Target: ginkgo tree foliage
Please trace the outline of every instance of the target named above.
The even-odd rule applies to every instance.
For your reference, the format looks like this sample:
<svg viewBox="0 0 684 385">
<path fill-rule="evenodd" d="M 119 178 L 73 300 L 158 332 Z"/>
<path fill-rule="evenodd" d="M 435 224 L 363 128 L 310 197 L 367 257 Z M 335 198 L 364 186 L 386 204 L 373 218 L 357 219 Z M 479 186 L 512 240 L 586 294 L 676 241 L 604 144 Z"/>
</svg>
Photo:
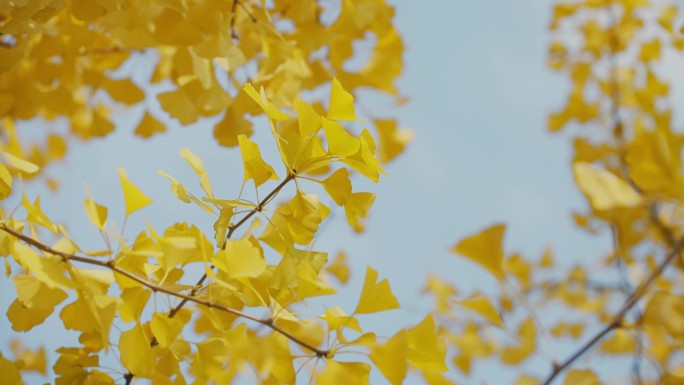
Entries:
<svg viewBox="0 0 684 385">
<path fill-rule="evenodd" d="M 433 317 L 428 315 L 419 325 L 403 330 L 387 342 L 377 339 L 375 332 L 365 332 L 356 316 L 399 308 L 388 281 L 380 278 L 378 272 L 369 266 L 357 304 L 349 313 L 337 306 L 326 307 L 324 314 L 309 319 L 298 314 L 297 306 L 310 298 L 336 293 L 322 272 L 344 282 L 349 271 L 342 259 L 328 263 L 327 253 L 307 247 L 331 210 L 316 195 L 305 193 L 306 183 L 320 184 L 336 205 L 343 206 L 349 225 L 358 229 L 375 199 L 374 193 L 353 191 L 349 173 L 356 172 L 376 182 L 384 172 L 376 155 L 376 142 L 365 128 L 358 137 L 344 129 L 343 123 L 357 120 L 352 95 L 333 77 L 328 111 L 322 116 L 308 103 L 296 98 L 294 117 L 279 109 L 266 97 L 263 88 L 258 93 L 250 83 L 243 90 L 267 116 L 285 172 L 280 174 L 263 160 L 258 144 L 243 135 L 237 136 L 244 167 L 244 184 L 252 184 L 258 189 L 271 180 L 280 182 L 258 202 L 215 196 L 202 159 L 185 147 L 180 154 L 197 174 L 202 192 L 197 195 L 162 170 L 177 198 L 217 217 L 211 237 L 204 234 L 194 225 L 178 222 L 159 232 L 151 227 L 139 233 L 131 242 L 109 228 L 108 208 L 89 197 L 83 203 L 89 219 L 107 241 L 105 250 L 88 251 L 80 249 L 65 227 L 52 221 L 36 202 L 23 196 L 21 205 L 26 217 L 13 214 L 1 223 L 3 253 L 21 268 L 6 265 L 18 294 L 6 313 L 14 331 L 28 331 L 43 322 L 70 293 L 75 296 L 58 314 L 65 328 L 80 332 L 78 346 L 60 348 L 54 368 L 58 384 L 131 382 L 135 379 L 149 379 L 154 383 L 230 383 L 249 365 L 260 383 L 295 383 L 298 372 L 312 363 L 310 378 L 320 384 L 345 382 L 366 383 L 372 363 L 389 378 L 403 379 L 409 367 L 429 374 L 445 364 Z M 120 168 L 119 174 L 125 205 L 126 220 L 153 202 Z M 14 180 L 8 169 L 27 174 L 38 172 L 38 165 L 4 152 L 6 164 L 2 166 L 6 184 L 12 189 Z M 3 383 L 19 383 L 21 370 L 36 370 L 22 355 L 15 362 L 3 357 Z M 118 374 L 100 367 L 100 356 L 115 348 L 123 370 Z M 297 185 L 293 195 L 268 215 L 264 210 L 290 182 Z M 205 271 L 193 286 L 181 282 L 184 272 L 196 263 Z M 337 355 L 357 348 L 365 350 L 366 361 L 336 360 Z M 115 319 L 129 325 L 116 338 L 111 334 Z M 158 295 L 172 298 L 169 308 L 158 305 Z M 201 335 L 197 340 L 184 337 L 186 327 Z M 56 240 L 48 244 L 38 234 L 47 231 Z M 326 168 L 336 168 L 328 177 L 315 173 Z M 257 213 L 266 218 L 265 230 L 256 233 L 262 222 Z M 280 256 L 270 264 L 267 249 Z M 150 315 L 144 310 L 149 306 L 154 308 Z M 254 315 L 257 308 L 264 316 Z M 290 120 L 295 126 L 284 126 Z"/>
<path fill-rule="evenodd" d="M 79 338 L 55 351 L 56 358 L 47 364 L 45 350 L 30 350 L 17 343 L 0 355 L 0 384 L 21 384 L 26 373 L 50 369 L 57 384 L 155 383 L 230 383 L 244 377 L 263 383 L 367 383 L 372 368 L 398 382 L 411 370 L 434 376 L 444 365 L 444 349 L 432 315 L 386 339 L 364 328 L 357 316 L 399 308 L 388 281 L 369 265 L 354 309 L 344 309 L 329 301 L 320 315 L 299 312 L 308 299 L 335 294 L 334 283 L 346 284 L 350 272 L 343 253 L 331 259 L 328 252 L 313 249 L 315 234 L 331 212 L 316 192 L 321 191 L 343 210 L 350 227 L 360 233 L 376 195 L 353 188 L 352 178 L 366 178 L 377 183 L 385 173 L 381 165 L 401 153 L 411 136 L 390 115 L 357 116 L 354 95 L 365 88 L 389 95 L 395 104 L 404 103 L 394 84 L 402 69 L 402 41 L 392 23 L 394 11 L 384 0 L 327 2 L 306 1 L 118 0 L 110 1 L 14 0 L 0 2 L 0 111 L 3 137 L 0 170 L 0 199 L 21 196 L 19 207 L 1 206 L 0 253 L 17 294 L 5 314 L 14 332 L 24 333 L 43 323 L 56 309 L 61 327 L 77 332 Z M 89 250 L 35 197 L 22 190 L 23 181 L 38 175 L 56 189 L 59 181 L 49 180 L 49 164 L 64 157 L 72 139 L 87 140 L 127 128 L 114 117 L 119 114 L 141 114 L 131 132 L 146 139 L 162 133 L 170 123 L 186 125 L 202 121 L 214 125 L 214 136 L 221 145 L 236 147 L 242 158 L 243 179 L 233 181 L 242 188 L 239 196 L 224 196 L 214 191 L 201 154 L 184 147 L 179 154 L 197 175 L 200 191 L 188 187 L 169 172 L 159 171 L 159 178 L 181 202 L 208 214 L 214 231 L 207 234 L 182 218 L 165 228 L 148 227 L 134 235 L 124 231 L 153 200 L 120 168 L 118 172 L 125 206 L 123 227 L 111 220 L 106 197 L 86 196 L 82 204 L 89 220 L 105 241 L 101 249 Z M 249 139 L 255 128 L 267 131 L 278 152 L 279 164 L 268 164 L 261 155 L 263 144 Z M 153 62 L 155 68 L 150 79 L 140 79 L 135 65 Z M 358 55 L 358 44 L 371 45 L 365 55 Z M 43 132 L 28 136 L 21 133 L 42 126 Z M 357 360 L 340 358 L 342 353 L 355 352 Z M 265 121 L 263 127 L 253 128 L 254 121 Z"/>
<path fill-rule="evenodd" d="M 203 120 L 212 125 L 215 139 L 223 146 L 237 146 L 239 135 L 250 136 L 254 129 L 251 117 L 265 114 L 241 89 L 249 82 L 256 89 L 263 88 L 270 101 L 278 108 L 292 108 L 294 100 L 304 91 L 314 91 L 336 76 L 352 94 L 364 88 L 390 95 L 392 104 L 402 104 L 404 100 L 395 87 L 395 81 L 402 70 L 403 43 L 392 22 L 394 11 L 384 0 L 350 1 L 279 0 L 275 1 L 217 0 L 1 0 L 0 5 L 0 113 L 7 151 L 42 166 L 64 157 L 71 137 L 86 139 L 105 136 L 117 129 L 113 116 L 121 111 L 136 110 L 138 124 L 132 128 L 137 136 L 148 138 L 167 130 L 167 115 L 184 126 Z M 368 125 L 377 133 L 379 158 L 385 163 L 399 154 L 410 138 L 408 131 L 399 129 L 396 118 L 386 114 L 369 117 Z M 29 142 L 20 132 L 26 129 L 23 123 L 37 118 L 44 120 L 45 133 L 39 141 Z M 148 78 L 134 78 L 135 68 L 152 62 L 154 66 Z M 325 96 L 309 101 L 320 110 Z M 367 48 L 360 53 L 359 44 Z M 54 186 L 58 181 L 47 180 Z"/>
<path fill-rule="evenodd" d="M 592 264 L 563 268 L 550 248 L 537 260 L 505 248 L 506 223 L 494 223 L 452 244 L 451 251 L 491 274 L 499 286 L 463 295 L 454 282 L 428 276 L 425 291 L 434 297 L 435 310 L 392 334 L 366 328 L 363 317 L 400 307 L 389 282 L 369 265 L 352 309 L 336 305 L 335 293 L 350 277 L 345 255 L 316 249 L 315 238 L 336 204 L 353 230 L 360 232 L 376 198 L 372 192 L 357 190 L 362 178 L 378 183 L 385 176 L 384 165 L 402 152 L 410 138 L 393 117 L 357 113 L 360 91 L 367 89 L 388 93 L 396 104 L 404 103 L 394 84 L 402 69 L 402 40 L 392 24 L 394 9 L 382 0 L 300 1 L 194 0 L 0 0 L 0 111 L 3 137 L 0 167 L 0 199 L 20 199 L 18 207 L 1 206 L 0 253 L 16 293 L 6 315 L 14 333 L 27 333 L 50 317 L 79 335 L 71 345 L 58 348 L 48 364 L 45 349 L 31 350 L 16 342 L 0 355 L 0 384 L 21 384 L 27 373 L 52 371 L 56 384 L 186 384 L 255 382 L 266 383 L 369 384 L 371 377 L 397 385 L 410 377 L 435 385 L 463 383 L 487 362 L 511 368 L 510 384 L 684 383 L 682 254 L 681 203 L 684 186 L 680 157 L 684 138 L 673 126 L 669 84 L 659 68 L 665 53 L 679 53 L 684 47 L 675 5 L 655 0 L 559 0 L 550 21 L 549 66 L 571 80 L 566 103 L 549 116 L 548 129 L 570 138 L 575 153 L 570 166 L 578 189 L 586 198 L 586 210 L 572 214 L 577 226 L 596 236 L 611 235 L 614 247 L 608 255 L 595 255 Z M 50 164 L 64 157 L 72 140 L 87 140 L 127 128 L 114 117 L 120 112 L 138 115 L 130 131 L 152 140 L 173 124 L 212 123 L 215 140 L 241 154 L 243 179 L 232 181 L 241 188 L 236 197 L 214 190 L 201 151 L 183 148 L 179 155 L 196 174 L 196 181 L 178 180 L 171 169 L 157 172 L 179 201 L 207 214 L 214 231 L 183 219 L 160 229 L 149 225 L 133 235 L 113 222 L 108 197 L 85 195 L 82 205 L 92 226 L 103 236 L 102 249 L 90 249 L 35 196 L 29 196 L 21 186 L 34 176 L 49 181 Z M 125 223 L 134 223 L 154 200 L 119 168 Z M 620 378 L 609 378 L 590 358 L 596 354 L 616 357 Z M 136 64 L 153 62 L 154 70 L 148 80 L 134 72 Z M 303 311 L 305 303 L 324 298 L 321 313 Z M 264 130 L 272 147 L 250 137 L 254 130 Z M 45 129 L 29 141 L 21 133 L 36 125 Z M 365 56 L 356 53 L 362 43 L 372 46 Z M 266 148 L 274 148 L 274 157 L 263 156 Z"/>
<path fill-rule="evenodd" d="M 550 247 L 536 259 L 505 248 L 506 224 L 494 223 L 453 244 L 451 251 L 488 271 L 499 283 L 499 294 L 493 295 L 490 287 L 470 296 L 459 293 L 455 284 L 435 276 L 428 279 L 425 289 L 434 296 L 440 333 L 447 341 L 454 370 L 467 377 L 479 373 L 480 364 L 493 361 L 511 369 L 511 383 L 520 384 L 683 384 L 684 284 L 682 277 L 684 238 L 682 227 L 684 180 L 681 159 L 684 136 L 673 124 L 673 112 L 678 105 L 670 102 L 670 86 L 662 65 L 668 55 L 681 55 L 684 41 L 675 3 L 650 0 L 561 0 L 553 5 L 548 65 L 568 78 L 571 90 L 563 106 L 548 116 L 548 131 L 566 135 L 574 151 L 570 166 L 578 189 L 586 199 L 586 209 L 573 213 L 574 224 L 592 235 L 613 239 L 610 253 L 586 256 L 585 262 L 564 270 Z"/>
</svg>

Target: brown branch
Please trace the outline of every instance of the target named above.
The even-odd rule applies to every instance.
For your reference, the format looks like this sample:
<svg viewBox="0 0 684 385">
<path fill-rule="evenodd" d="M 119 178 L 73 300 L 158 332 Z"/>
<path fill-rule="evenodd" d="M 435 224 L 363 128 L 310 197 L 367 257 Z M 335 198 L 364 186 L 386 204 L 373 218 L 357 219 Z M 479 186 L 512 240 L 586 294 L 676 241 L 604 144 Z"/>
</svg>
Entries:
<svg viewBox="0 0 684 385">
<path fill-rule="evenodd" d="M 283 335 L 295 343 L 313 352 L 320 357 L 328 357 L 329 350 L 321 350 L 275 325 L 271 319 L 261 319 L 250 314 L 202 299 L 178 292 L 158 285 L 123 269 L 115 265 L 113 261 L 101 261 L 90 258 L 62 252 L 45 245 L 8 227 L 4 223 L 0 225 L 0 230 L 4 231 L 18 238 L 24 242 L 44 252 L 61 257 L 63 261 L 76 261 L 106 268 L 135 281 L 155 292 L 161 292 L 191 302 L 210 308 L 214 308 L 252 321 L 268 327 L 277 332 Z"/>
<path fill-rule="evenodd" d="M 238 0 L 233 0 L 231 8 L 231 12 L 230 31 L 230 35 L 233 39 L 237 39 L 237 35 L 235 31 L 236 16 L 236 9 L 238 2 Z"/>
<path fill-rule="evenodd" d="M 560 364 L 554 366 L 552 372 L 543 383 L 543 385 L 550 385 L 555 378 L 568 367 L 590 350 L 608 334 L 615 329 L 620 327 L 627 313 L 641 300 L 655 280 L 661 275 L 667 266 L 679 257 L 680 253 L 684 247 L 684 236 L 676 242 L 674 247 L 670 253 L 651 273 L 639 286 L 623 305 L 613 318 L 614 319 L 583 345 L 575 353 Z"/>
<path fill-rule="evenodd" d="M 237 34 L 235 30 L 235 25 L 237 17 L 236 9 L 239 4 L 250 18 L 253 23 L 256 23 L 258 20 L 245 4 L 244 4 L 242 0 L 233 0 L 231 7 L 230 35 L 233 40 L 238 38 Z"/>
<path fill-rule="evenodd" d="M 286 184 L 295 179 L 295 175 L 289 174 L 286 178 L 267 195 L 262 202 L 261 202 L 255 207 L 236 224 L 230 226 L 227 234 L 222 246 L 222 250 L 225 249 L 227 240 L 231 239 L 233 233 L 249 219 L 258 212 L 261 212 L 264 208 L 277 194 Z M 196 283 L 190 294 L 191 298 L 195 296 L 199 290 L 199 288 L 207 278 L 206 272 Z M 189 300 L 184 299 L 179 304 L 170 311 L 169 318 L 173 318 L 177 313 Z"/>
</svg>

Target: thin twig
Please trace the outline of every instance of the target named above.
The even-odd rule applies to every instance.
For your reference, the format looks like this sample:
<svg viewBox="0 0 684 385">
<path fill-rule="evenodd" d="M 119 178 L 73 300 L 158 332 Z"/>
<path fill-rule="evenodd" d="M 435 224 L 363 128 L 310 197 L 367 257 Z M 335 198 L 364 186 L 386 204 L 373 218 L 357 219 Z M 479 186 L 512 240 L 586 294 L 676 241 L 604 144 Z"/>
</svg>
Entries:
<svg viewBox="0 0 684 385">
<path fill-rule="evenodd" d="M 614 319 L 596 334 L 571 356 L 559 365 L 554 365 L 552 372 L 543 383 L 543 385 L 550 385 L 554 379 L 568 367 L 590 350 L 608 334 L 615 329 L 620 327 L 626 315 L 639 301 L 646 294 L 653 283 L 663 272 L 668 265 L 678 258 L 680 253 L 684 247 L 684 236 L 678 240 L 668 256 L 663 260 L 639 286 L 623 305 L 613 318 Z"/>
<path fill-rule="evenodd" d="M 264 198 L 265 199 L 256 206 L 245 216 L 237 223 L 234 225 L 229 226 L 228 232 L 222 246 L 222 250 L 224 250 L 226 246 L 227 240 L 231 239 L 233 233 L 249 219 L 258 212 L 261 212 L 264 208 L 277 194 L 286 184 L 295 179 L 294 175 L 290 174 Z M 190 297 L 195 296 L 204 282 L 207 278 L 206 272 L 197 282 L 191 292 Z M 183 299 L 179 304 L 170 311 L 169 318 L 173 318 L 178 312 L 189 300 Z"/>
</svg>

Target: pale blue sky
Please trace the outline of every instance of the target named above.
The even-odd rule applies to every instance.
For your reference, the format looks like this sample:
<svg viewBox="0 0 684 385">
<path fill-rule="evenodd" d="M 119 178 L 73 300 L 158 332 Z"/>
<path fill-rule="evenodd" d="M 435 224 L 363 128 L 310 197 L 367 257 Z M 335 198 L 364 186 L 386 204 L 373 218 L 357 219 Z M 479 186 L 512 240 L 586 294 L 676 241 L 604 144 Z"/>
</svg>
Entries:
<svg viewBox="0 0 684 385">
<path fill-rule="evenodd" d="M 571 147 L 567 136 L 548 134 L 545 127 L 548 113 L 562 105 L 569 87 L 565 78 L 546 69 L 547 25 L 551 12 L 551 2 L 538 0 L 444 1 L 393 1 L 397 6 L 397 23 L 406 45 L 405 72 L 399 83 L 401 91 L 412 99 L 410 103 L 398 111 L 404 126 L 414 130 L 415 138 L 405 154 L 386 168 L 389 175 L 376 185 L 361 182 L 360 186 L 378 194 L 365 235 L 353 236 L 346 226 L 343 211 L 338 209 L 317 240 L 316 249 L 333 252 L 344 248 L 354 265 L 352 285 L 332 300 L 351 311 L 355 304 L 367 263 L 388 278 L 403 308 L 384 317 L 363 317 L 364 324 L 390 335 L 397 329 L 420 320 L 431 305 L 419 292 L 428 273 L 435 273 L 459 286 L 463 295 L 475 289 L 496 292 L 496 282 L 477 267 L 447 252 L 458 239 L 497 222 L 507 222 L 506 249 L 522 251 L 529 258 L 537 258 L 546 245 L 551 245 L 562 265 L 596 257 L 609 248 L 608 239 L 591 239 L 574 229 L 570 212 L 585 205 L 584 199 L 575 189 L 570 171 Z M 229 198 L 237 195 L 243 175 L 238 150 L 219 147 L 212 138 L 210 124 L 182 128 L 174 123 L 169 131 L 149 142 L 132 136 L 133 122 L 126 123 L 107 139 L 74 144 L 65 162 L 50 169 L 50 174 L 63 182 L 58 194 L 45 193 L 37 184 L 28 185 L 29 195 L 41 190 L 43 207 L 53 218 L 63 220 L 76 240 L 94 249 L 102 245 L 83 211 L 84 183 L 88 183 L 96 201 L 109 206 L 112 219 L 118 224 L 122 223 L 121 192 L 116 167 L 125 167 L 131 180 L 156 201 L 131 219 L 132 229 L 148 221 L 161 229 L 178 220 L 196 223 L 209 232 L 213 223 L 196 208 L 184 205 L 172 196 L 168 181 L 155 174 L 162 169 L 199 192 L 194 175 L 177 152 L 187 146 L 204 160 L 217 195 Z M 47 341 L 53 348 L 66 340 L 57 336 L 60 326 L 40 326 L 24 338 L 31 344 Z M 8 340 L 15 338 L 6 319 L 0 316 L 0 345 L 4 352 Z M 272 142 L 265 127 L 258 127 L 255 139 L 268 149 Z M 0 297 L 0 312 L 5 313 L 11 295 Z M 0 290 L 6 293 L 13 290 L 6 279 L 0 279 Z M 457 375 L 465 383 L 472 383 Z"/>
</svg>

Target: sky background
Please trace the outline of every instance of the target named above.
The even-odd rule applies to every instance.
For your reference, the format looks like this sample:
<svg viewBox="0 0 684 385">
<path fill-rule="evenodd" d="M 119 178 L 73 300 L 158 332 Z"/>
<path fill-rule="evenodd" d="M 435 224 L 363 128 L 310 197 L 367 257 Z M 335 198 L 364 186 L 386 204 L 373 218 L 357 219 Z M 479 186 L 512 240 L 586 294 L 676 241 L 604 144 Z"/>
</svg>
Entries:
<svg viewBox="0 0 684 385">
<path fill-rule="evenodd" d="M 550 37 L 547 27 L 551 14 L 551 1 L 534 0 L 448 1 L 405 1 L 396 1 L 396 22 L 406 45 L 404 73 L 398 84 L 402 93 L 410 97 L 410 103 L 397 111 L 402 125 L 414 131 L 414 141 L 401 157 L 386 167 L 389 176 L 376 185 L 359 181 L 359 188 L 378 194 L 363 236 L 356 236 L 347 227 L 343 210 L 337 209 L 316 240 L 316 249 L 331 252 L 346 250 L 353 267 L 352 283 L 331 301 L 351 312 L 358 298 L 366 265 L 372 266 L 388 279 L 403 308 L 383 317 L 362 317 L 362 323 L 369 329 L 381 329 L 385 335 L 419 321 L 431 308 L 431 302 L 420 293 L 427 275 L 433 273 L 455 284 L 463 297 L 474 290 L 497 291 L 497 282 L 481 269 L 447 251 L 460 239 L 500 221 L 508 225 L 505 242 L 507 252 L 517 251 L 534 260 L 550 245 L 560 263 L 569 266 L 579 260 L 588 261 L 610 250 L 608 237 L 590 238 L 573 227 L 571 210 L 586 207 L 585 199 L 576 191 L 570 169 L 571 143 L 566 136 L 546 133 L 547 114 L 563 105 L 569 88 L 568 80 L 546 68 L 546 52 Z M 53 219 L 64 221 L 73 237 L 87 248 L 98 249 L 103 247 L 98 235 L 88 221 L 82 207 L 87 182 L 96 201 L 109 207 L 110 217 L 119 226 L 123 217 L 122 198 L 116 167 L 125 167 L 131 180 L 156 201 L 133 216 L 126 234 L 130 237 L 148 221 L 160 230 L 178 220 L 189 221 L 210 232 L 213 222 L 196 208 L 182 203 L 171 194 L 169 182 L 155 173 L 164 170 L 198 193 L 197 177 L 177 152 L 186 145 L 205 162 L 217 196 L 231 198 L 237 195 L 242 177 L 239 150 L 219 147 L 213 139 L 211 124 L 180 127 L 174 122 L 168 131 L 148 142 L 132 135 L 136 121 L 130 120 L 105 139 L 72 144 L 66 161 L 49 169 L 49 174 L 63 182 L 58 193 L 46 193 L 40 183 L 26 186 L 30 197 L 40 192 L 43 207 Z M 48 347 L 68 344 L 73 335 L 61 333 L 56 312 L 44 325 L 21 337 L 29 346 L 48 341 Z M 0 349 L 6 349 L 7 341 L 15 338 L 5 317 L 0 317 Z M 255 138 L 267 155 L 272 141 L 265 127 L 257 127 Z M 0 296 L 0 311 L 4 314 L 14 294 Z M 14 292 L 10 281 L 0 278 L 0 293 Z M 674 85 L 673 105 L 682 100 L 679 86 Z M 494 384 L 510 378 L 484 376 Z M 452 375 L 463 383 L 476 383 L 457 374 Z M 131 111 L 136 120 L 141 112 Z M 672 64 L 672 72 L 681 62 Z"/>
</svg>

